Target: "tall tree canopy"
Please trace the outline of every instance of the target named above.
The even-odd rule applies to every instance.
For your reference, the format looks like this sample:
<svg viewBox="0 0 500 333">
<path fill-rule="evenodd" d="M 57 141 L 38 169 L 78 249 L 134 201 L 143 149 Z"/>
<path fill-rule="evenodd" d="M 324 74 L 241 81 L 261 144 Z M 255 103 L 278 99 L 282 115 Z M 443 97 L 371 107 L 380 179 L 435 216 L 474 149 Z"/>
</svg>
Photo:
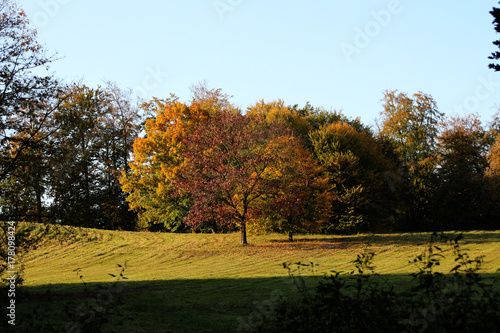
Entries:
<svg viewBox="0 0 500 333">
<path fill-rule="evenodd" d="M 489 166 L 487 172 L 488 176 L 493 176 L 500 177 L 500 136 L 497 136 L 496 140 L 492 146 L 489 151 L 488 158 Z"/>
<path fill-rule="evenodd" d="M 118 182 L 118 177 L 121 169 L 126 169 L 133 141 L 138 136 L 141 120 L 136 108 L 132 107 L 128 96 L 115 85 L 110 85 L 104 89 L 92 89 L 83 85 L 74 85 L 66 89 L 57 108 L 51 115 L 48 128 L 36 136 L 38 143 L 24 150 L 23 157 L 18 163 L 20 167 L 12 171 L 0 185 L 3 194 L 0 200 L 3 215 L 12 219 L 35 219 L 39 222 L 51 220 L 80 226 L 134 230 L 136 222 L 135 214 L 129 211 L 127 202 Z M 48 130 L 50 135 L 42 136 Z"/>
<path fill-rule="evenodd" d="M 55 58 L 46 55 L 45 51 L 36 39 L 37 35 L 35 30 L 30 28 L 28 20 L 24 11 L 9 0 L 0 0 L 0 152 L 0 182 L 6 178 L 9 173 L 16 169 L 25 157 L 23 153 L 37 145 L 48 134 L 46 130 L 49 123 L 50 114 L 56 109 L 53 104 L 59 90 L 59 83 L 51 75 L 41 76 L 35 73 L 42 73 Z"/>
<path fill-rule="evenodd" d="M 180 154 L 181 143 L 187 128 L 208 115 L 197 108 L 192 108 L 179 102 L 175 98 L 168 100 L 155 100 L 142 107 L 149 112 L 156 112 L 156 117 L 147 119 L 145 131 L 147 136 L 135 139 L 133 160 L 129 165 L 130 171 L 122 174 L 121 182 L 123 191 L 129 193 L 127 200 L 132 208 L 139 212 L 141 227 L 145 228 L 157 223 L 162 224 L 170 230 L 174 231 L 180 227 L 185 214 L 185 210 L 189 208 L 188 198 L 178 199 L 173 196 L 173 188 L 171 182 L 183 160 Z"/>
<path fill-rule="evenodd" d="M 476 226 L 483 226 L 485 214 L 489 200 L 486 193 L 485 182 L 485 173 L 488 166 L 487 156 L 488 140 L 487 133 L 483 128 L 477 115 L 469 115 L 461 117 L 450 117 L 441 124 L 441 132 L 438 139 L 440 154 L 440 166 L 438 170 L 439 180 L 439 188 L 436 194 L 436 222 L 435 229 L 467 229 Z"/>
<path fill-rule="evenodd" d="M 264 229 L 288 233 L 290 241 L 293 241 L 293 233 L 319 231 L 327 222 L 332 201 L 327 177 L 325 177 L 323 169 L 314 156 L 304 145 L 303 140 L 294 135 L 281 136 L 270 142 L 267 150 L 278 159 L 271 167 L 267 173 L 266 178 L 275 180 L 276 190 L 271 194 L 264 197 L 262 201 L 264 209 L 257 223 Z"/>
<path fill-rule="evenodd" d="M 385 91 L 383 101 L 383 107 L 380 132 L 381 139 L 385 140 L 391 144 L 400 162 L 401 174 L 401 182 L 405 183 L 402 203 L 406 207 L 401 211 L 405 211 L 406 228 L 416 228 L 420 229 L 430 227 L 432 216 L 431 208 L 432 196 L 436 189 L 436 169 L 438 165 L 437 136 L 439 132 L 439 123 L 444 115 L 438 111 L 437 105 L 432 96 L 420 92 L 411 96 L 397 91 Z"/>
<path fill-rule="evenodd" d="M 353 232 L 380 226 L 382 212 L 390 215 L 391 200 L 392 195 L 384 175 L 386 171 L 391 170 L 391 166 L 385 158 L 376 140 L 364 131 L 359 131 L 346 122 L 338 122 L 327 125 L 310 134 L 316 158 L 325 169 L 325 175 L 329 181 L 332 202 L 328 230 L 340 232 Z"/>
<path fill-rule="evenodd" d="M 127 168 L 133 140 L 139 133 L 141 118 L 131 103 L 130 96 L 110 82 L 107 87 L 93 89 L 83 85 L 73 85 L 67 89 L 64 100 L 53 115 L 53 126 L 57 129 L 46 143 L 47 148 L 47 164 L 50 171 L 46 176 L 47 182 L 47 196 L 52 199 L 50 205 L 53 217 L 62 223 L 82 226 L 131 230 L 135 228 L 136 218 L 129 210 L 118 181 L 120 170 Z"/>
<path fill-rule="evenodd" d="M 290 242 L 294 239 L 292 234 L 303 231 L 319 231 L 328 219 L 331 202 L 328 181 L 324 175 L 324 171 L 312 152 L 309 135 L 313 128 L 311 120 L 316 116 L 317 112 L 308 104 L 303 108 L 286 106 L 282 100 L 267 103 L 260 101 L 247 109 L 247 115 L 264 118 L 266 126 L 283 126 L 292 131 L 293 135 L 280 136 L 272 141 L 268 147 L 280 161 L 272 166 L 267 177 L 275 178 L 279 187 L 273 195 L 267 197 L 263 200 L 264 213 L 251 227 L 259 230 L 278 231 L 288 233 Z"/>
<path fill-rule="evenodd" d="M 184 159 L 181 153 L 186 135 L 201 121 L 211 117 L 224 110 L 230 110 L 234 108 L 229 102 L 229 96 L 222 93 L 220 89 L 208 90 L 204 84 L 192 87 L 193 99 L 189 105 L 182 103 L 174 96 L 166 100 L 153 99 L 150 103 L 143 104 L 142 108 L 146 114 L 150 115 L 145 124 L 145 137 L 137 138 L 134 143 L 133 154 L 129 172 L 124 170 L 120 181 L 124 192 L 129 193 L 127 200 L 132 208 L 138 212 L 142 229 L 158 224 L 171 231 L 177 230 L 183 226 L 183 221 L 190 208 L 191 201 L 189 196 L 179 197 L 174 195 L 174 190 L 172 182 L 177 176 Z"/>
<path fill-rule="evenodd" d="M 261 200 L 268 196 L 272 197 L 279 189 L 281 180 L 268 174 L 273 172 L 280 159 L 285 160 L 291 156 L 277 156 L 274 146 L 278 137 L 292 135 L 290 130 L 278 125 L 263 126 L 261 119 L 252 116 L 226 111 L 199 123 L 191 134 L 185 137 L 183 155 L 186 161 L 180 170 L 180 177 L 175 181 L 175 185 L 181 194 L 187 193 L 194 199 L 186 222 L 196 227 L 208 219 L 213 219 L 218 223 L 224 225 L 237 225 L 241 232 L 241 244 L 247 244 L 246 226 L 249 220 L 262 214 Z"/>
</svg>

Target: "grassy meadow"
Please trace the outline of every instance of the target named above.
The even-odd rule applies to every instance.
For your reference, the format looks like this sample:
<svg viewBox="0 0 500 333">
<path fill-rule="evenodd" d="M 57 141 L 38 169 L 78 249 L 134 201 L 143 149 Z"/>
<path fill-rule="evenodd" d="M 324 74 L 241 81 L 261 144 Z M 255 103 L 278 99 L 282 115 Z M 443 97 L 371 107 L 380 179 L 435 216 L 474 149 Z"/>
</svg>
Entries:
<svg viewBox="0 0 500 333">
<path fill-rule="evenodd" d="M 293 298 L 295 287 L 283 266 L 284 262 L 314 262 L 314 271 L 305 268 L 301 273 L 311 283 L 331 271 L 350 271 L 354 269 L 352 262 L 365 248 L 375 252 L 375 271 L 394 281 L 402 288 L 411 283 L 408 273 L 416 272 L 417 268 L 409 262 L 427 249 L 430 234 L 386 234 L 343 236 L 297 235 L 295 242 L 289 243 L 285 234 L 249 235 L 249 246 L 239 246 L 239 234 L 175 234 L 94 230 L 90 229 L 70 229 L 62 242 L 52 238 L 22 257 L 25 281 L 18 301 L 18 317 L 22 327 L 23 316 L 44 323 L 58 322 L 62 331 L 74 331 L 74 320 L 67 316 L 65 309 L 86 311 L 87 321 L 98 321 L 100 313 L 105 313 L 109 321 L 104 324 L 104 332 L 226 332 L 251 331 L 253 323 L 259 320 L 258 311 L 274 308 L 281 298 Z M 477 232 L 465 233 L 461 245 L 473 257 L 484 255 L 483 272 L 493 274 L 500 268 L 500 232 Z M 447 274 L 454 265 L 451 247 L 443 245 L 446 255 L 439 270 Z M 88 312 L 87 305 L 97 301 L 99 308 Z"/>
</svg>

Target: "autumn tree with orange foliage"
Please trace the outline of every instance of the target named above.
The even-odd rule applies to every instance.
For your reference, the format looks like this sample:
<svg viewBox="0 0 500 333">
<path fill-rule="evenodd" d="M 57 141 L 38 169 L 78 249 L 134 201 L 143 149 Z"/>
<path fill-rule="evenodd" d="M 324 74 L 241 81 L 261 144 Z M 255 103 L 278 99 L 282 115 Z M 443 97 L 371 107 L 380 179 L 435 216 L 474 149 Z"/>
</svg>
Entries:
<svg viewBox="0 0 500 333">
<path fill-rule="evenodd" d="M 319 232 L 328 220 L 332 200 L 329 190 L 328 180 L 324 175 L 324 171 L 312 153 L 306 149 L 301 138 L 290 132 L 286 135 L 280 135 L 268 144 L 267 151 L 277 159 L 271 166 L 264 177 L 274 180 L 277 190 L 261 199 L 263 211 L 259 219 L 257 229 L 286 232 L 289 237 L 289 241 L 293 241 L 293 234 L 301 232 Z"/>
<path fill-rule="evenodd" d="M 192 87 L 195 93 L 192 101 L 189 105 L 182 103 L 174 96 L 166 100 L 154 99 L 142 107 L 145 113 L 150 115 L 145 124 L 145 137 L 137 138 L 134 143 L 134 153 L 129 172 L 124 171 L 120 180 L 124 192 L 129 193 L 127 199 L 132 209 L 136 210 L 139 214 L 141 228 L 148 228 L 154 225 L 158 224 L 171 231 L 175 231 L 183 226 L 183 221 L 192 204 L 189 196 L 180 197 L 175 195 L 172 182 L 178 175 L 179 169 L 184 162 L 184 158 L 181 153 L 186 135 L 200 122 L 207 119 L 224 110 L 232 108 L 228 100 L 229 96 L 224 94 L 219 90 L 208 90 L 204 85 Z"/>
<path fill-rule="evenodd" d="M 487 171 L 487 175 L 491 177 L 500 177 L 500 136 L 497 136 L 497 137 L 494 143 L 491 147 L 489 151 L 488 157 L 489 167 Z"/>
<path fill-rule="evenodd" d="M 156 117 L 148 119 L 145 126 L 146 137 L 135 139 L 133 160 L 129 165 L 130 169 L 128 173 L 123 172 L 121 182 L 123 191 L 129 193 L 127 199 L 131 208 L 136 210 L 139 214 L 141 229 L 157 223 L 163 224 L 167 228 L 173 231 L 180 227 L 186 211 L 189 207 L 188 198 L 177 198 L 172 195 L 174 191 L 171 182 L 183 160 L 180 155 L 181 143 L 187 129 L 195 123 L 208 116 L 208 114 L 195 107 L 191 107 L 181 103 L 177 99 L 173 98 L 168 100 L 161 100 L 155 99 L 142 107 L 150 113 L 155 113 Z"/>
</svg>

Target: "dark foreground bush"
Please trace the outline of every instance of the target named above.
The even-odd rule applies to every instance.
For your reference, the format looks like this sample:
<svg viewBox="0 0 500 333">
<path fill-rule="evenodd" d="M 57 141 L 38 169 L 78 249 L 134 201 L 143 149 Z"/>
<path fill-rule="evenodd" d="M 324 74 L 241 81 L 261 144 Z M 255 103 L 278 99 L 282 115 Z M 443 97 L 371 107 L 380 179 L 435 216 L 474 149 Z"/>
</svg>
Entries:
<svg viewBox="0 0 500 333">
<path fill-rule="evenodd" d="M 443 234 L 432 234 L 428 249 L 412 261 L 419 270 L 412 275 L 413 281 L 411 288 L 396 291 L 396 287 L 381 276 L 373 272 L 372 260 L 375 253 L 367 251 L 359 255 L 354 262 L 357 273 L 342 274 L 334 272 L 328 276 L 311 292 L 300 275 L 296 275 L 297 268 L 302 268 L 309 265 L 298 263 L 284 265 L 295 280 L 301 296 L 299 302 L 283 300 L 256 330 L 262 332 L 430 332 L 500 332 L 500 285 L 498 278 L 481 276 L 479 272 L 483 261 L 482 257 L 471 258 L 459 244 L 461 235 L 451 238 Z M 437 241 L 448 244 L 454 252 L 456 265 L 447 275 L 434 271 L 444 257 L 444 251 L 437 245 Z"/>
</svg>

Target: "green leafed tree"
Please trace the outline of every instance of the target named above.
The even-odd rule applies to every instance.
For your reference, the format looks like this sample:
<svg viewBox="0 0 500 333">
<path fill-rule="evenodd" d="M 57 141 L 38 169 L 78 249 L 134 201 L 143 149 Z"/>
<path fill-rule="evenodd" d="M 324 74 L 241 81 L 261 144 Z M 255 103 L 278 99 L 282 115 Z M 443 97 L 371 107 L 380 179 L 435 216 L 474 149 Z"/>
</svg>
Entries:
<svg viewBox="0 0 500 333">
<path fill-rule="evenodd" d="M 487 155 L 488 139 L 487 133 L 483 128 L 477 115 L 469 115 L 462 117 L 452 117 L 443 122 L 441 132 L 438 137 L 440 156 L 440 167 L 438 171 L 439 179 L 439 188 L 436 193 L 436 216 L 437 222 L 436 229 L 445 229 L 462 230 L 483 227 L 487 224 L 486 218 L 490 202 L 486 190 L 485 175 L 488 165 Z"/>
<path fill-rule="evenodd" d="M 36 31 L 30 27 L 29 22 L 24 11 L 10 0 L 0 0 L 0 152 L 0 183 L 26 159 L 23 152 L 35 149 L 48 133 L 47 129 L 50 125 L 50 117 L 55 109 L 54 102 L 59 91 L 59 82 L 45 70 L 55 58 L 47 56 L 43 48 L 37 41 Z"/>
<path fill-rule="evenodd" d="M 286 106 L 283 100 L 268 102 L 262 100 L 247 108 L 247 114 L 263 117 L 267 123 L 281 123 L 293 130 L 295 134 L 301 138 L 307 148 L 312 149 L 309 134 L 327 125 L 342 122 L 348 123 L 357 130 L 370 133 L 370 129 L 361 123 L 360 118 L 351 119 L 342 114 L 342 111 L 328 111 L 322 108 L 315 108 L 308 103 L 300 109 L 298 105 L 290 106 Z"/>
<path fill-rule="evenodd" d="M 130 211 L 119 183 L 120 171 L 127 168 L 134 140 L 138 134 L 141 127 L 141 119 L 136 108 L 131 105 L 130 96 L 121 90 L 114 84 L 108 84 L 107 88 L 92 89 L 84 85 L 75 84 L 67 89 L 62 102 L 53 116 L 53 125 L 56 130 L 47 142 L 47 161 L 50 171 L 48 175 L 48 195 L 51 200 L 51 216 L 62 223 L 89 227 L 134 230 L 137 222 L 136 214 Z"/>
<path fill-rule="evenodd" d="M 391 209 L 393 205 L 393 196 L 384 173 L 393 169 L 382 153 L 381 149 L 375 139 L 365 132 L 357 130 L 349 124 L 343 122 L 339 122 L 325 126 L 311 134 L 311 140 L 316 158 L 325 170 L 325 175 L 329 182 L 332 199 L 329 223 L 327 227 L 330 232 L 353 232 L 383 227 L 386 223 L 385 219 L 392 214 Z"/>
<path fill-rule="evenodd" d="M 329 190 L 328 180 L 324 175 L 323 169 L 319 164 L 315 157 L 304 145 L 303 140 L 292 131 L 285 131 L 268 143 L 266 151 L 275 159 L 264 176 L 267 180 L 273 180 L 276 189 L 263 197 L 260 201 L 261 214 L 252 226 L 256 229 L 285 232 L 289 237 L 289 241 L 293 241 L 293 233 L 308 232 L 318 232 L 326 223 L 329 216 L 331 204 L 331 196 Z M 277 125 L 271 123 L 271 127 Z"/>
<path fill-rule="evenodd" d="M 396 91 L 384 91 L 382 118 L 380 124 L 380 133 L 381 139 L 393 147 L 394 154 L 398 157 L 400 168 L 397 177 L 402 184 L 401 207 L 402 228 L 417 230 L 432 228 L 432 197 L 436 189 L 436 169 L 438 165 L 439 155 L 437 149 L 437 138 L 439 131 L 439 123 L 444 115 L 438 110 L 437 105 L 432 96 L 420 92 L 412 96 Z"/>
<path fill-rule="evenodd" d="M 54 214 L 62 223 L 90 227 L 98 227 L 99 210 L 96 206 L 103 181 L 102 165 L 100 161 L 99 155 L 107 143 L 103 139 L 100 130 L 100 125 L 105 116 L 108 102 L 106 94 L 100 89 L 92 89 L 83 85 L 74 85 L 68 89 L 64 101 L 58 109 L 54 117 L 54 121 L 59 130 L 52 138 L 50 156 L 52 170 L 50 175 L 51 193 Z"/>
<path fill-rule="evenodd" d="M 40 194 L 42 193 L 44 184 L 40 181 L 39 175 L 44 173 L 43 165 L 37 166 L 34 162 L 43 162 L 43 142 L 50 133 L 50 119 L 56 105 L 55 101 L 59 91 L 59 83 L 47 70 L 54 58 L 47 55 L 43 48 L 37 41 L 37 33 L 31 27 L 24 11 L 11 0 L 0 0 L 0 270 L 1 286 L 5 280 L 3 274 L 7 269 L 7 255 L 8 243 L 9 227 L 15 226 L 14 220 L 25 220 L 27 213 L 40 217 L 42 213 Z M 32 240 L 17 228 L 15 236 L 17 256 L 27 250 Z M 19 273 L 16 283 L 22 283 L 22 277 Z M 4 318 L 7 311 L 0 311 Z M 20 270 L 20 266 L 15 267 Z"/>
</svg>

